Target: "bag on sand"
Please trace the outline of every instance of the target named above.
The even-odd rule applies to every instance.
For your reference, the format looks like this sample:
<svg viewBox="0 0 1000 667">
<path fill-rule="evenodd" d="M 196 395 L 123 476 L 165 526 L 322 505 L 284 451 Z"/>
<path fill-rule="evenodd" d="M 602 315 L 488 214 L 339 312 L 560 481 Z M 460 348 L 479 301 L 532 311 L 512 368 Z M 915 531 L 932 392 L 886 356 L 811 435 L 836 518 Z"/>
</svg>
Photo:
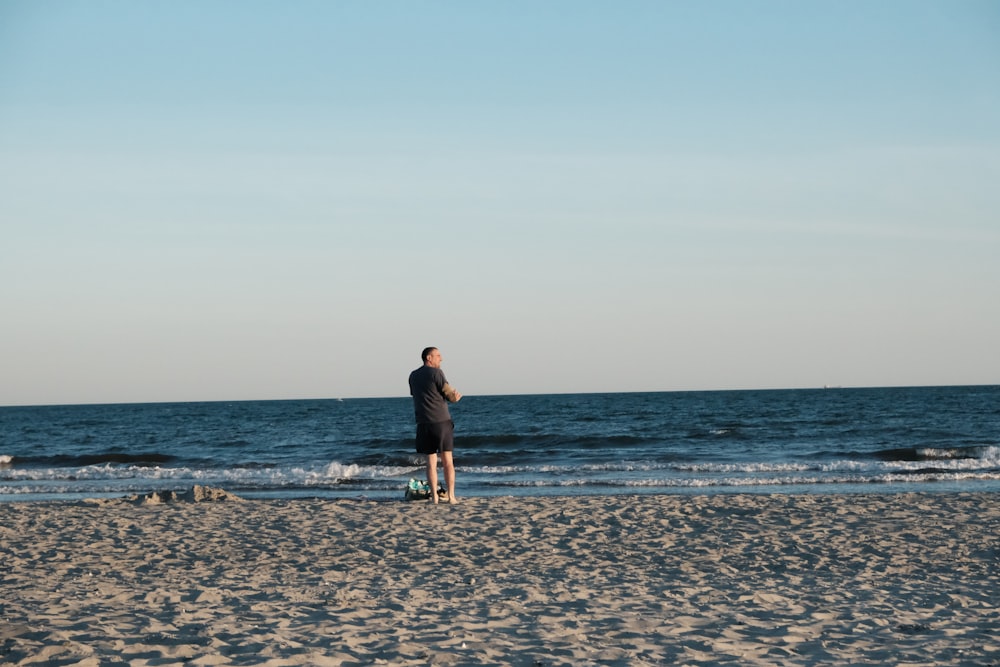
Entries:
<svg viewBox="0 0 1000 667">
<path fill-rule="evenodd" d="M 405 500 L 426 500 L 430 498 L 431 488 L 426 482 L 414 479 L 410 479 L 405 491 L 404 496 Z M 438 495 L 439 499 L 447 499 L 448 495 L 447 490 L 442 487 L 438 491 Z"/>
<path fill-rule="evenodd" d="M 430 486 L 425 482 L 414 479 L 410 479 L 404 495 L 406 500 L 425 500 L 430 498 Z"/>
</svg>

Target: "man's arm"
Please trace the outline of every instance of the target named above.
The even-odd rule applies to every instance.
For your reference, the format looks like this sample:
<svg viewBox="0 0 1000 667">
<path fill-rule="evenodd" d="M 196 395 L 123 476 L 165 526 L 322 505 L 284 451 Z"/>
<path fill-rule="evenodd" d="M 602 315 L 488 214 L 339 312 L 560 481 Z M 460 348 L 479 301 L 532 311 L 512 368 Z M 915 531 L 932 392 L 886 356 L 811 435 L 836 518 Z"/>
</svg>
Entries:
<svg viewBox="0 0 1000 667">
<path fill-rule="evenodd" d="M 454 403 L 459 401 L 462 395 L 448 383 L 445 383 L 442 392 L 445 397 L 449 402 Z"/>
</svg>

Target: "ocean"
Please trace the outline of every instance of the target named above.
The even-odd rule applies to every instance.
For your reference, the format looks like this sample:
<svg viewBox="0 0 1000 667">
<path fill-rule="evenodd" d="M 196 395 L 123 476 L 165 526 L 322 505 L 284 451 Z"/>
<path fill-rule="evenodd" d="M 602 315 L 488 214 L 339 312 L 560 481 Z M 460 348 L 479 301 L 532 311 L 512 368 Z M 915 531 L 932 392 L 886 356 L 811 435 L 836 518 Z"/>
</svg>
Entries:
<svg viewBox="0 0 1000 667">
<path fill-rule="evenodd" d="M 899 387 L 593 394 L 466 396 L 451 408 L 456 427 L 456 464 L 459 496 L 591 495 L 633 493 L 892 493 L 906 491 L 1000 491 L 1000 386 Z M 0 501 L 61 500 L 119 496 L 163 490 L 185 490 L 196 484 L 219 487 L 248 498 L 320 497 L 401 500 L 409 478 L 423 478 L 423 459 L 413 451 L 412 400 L 403 398 L 0 407 Z"/>
</svg>

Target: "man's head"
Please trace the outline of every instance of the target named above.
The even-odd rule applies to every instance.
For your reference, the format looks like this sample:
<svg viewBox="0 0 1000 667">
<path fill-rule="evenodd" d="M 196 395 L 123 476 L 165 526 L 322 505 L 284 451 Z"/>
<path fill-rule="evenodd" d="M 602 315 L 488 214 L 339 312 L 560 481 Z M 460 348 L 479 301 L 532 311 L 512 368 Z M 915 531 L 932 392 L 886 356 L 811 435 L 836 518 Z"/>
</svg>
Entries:
<svg viewBox="0 0 1000 667">
<path fill-rule="evenodd" d="M 433 368 L 439 368 L 441 365 L 442 357 L 437 347 L 427 347 L 422 352 L 422 357 L 424 364 Z"/>
</svg>

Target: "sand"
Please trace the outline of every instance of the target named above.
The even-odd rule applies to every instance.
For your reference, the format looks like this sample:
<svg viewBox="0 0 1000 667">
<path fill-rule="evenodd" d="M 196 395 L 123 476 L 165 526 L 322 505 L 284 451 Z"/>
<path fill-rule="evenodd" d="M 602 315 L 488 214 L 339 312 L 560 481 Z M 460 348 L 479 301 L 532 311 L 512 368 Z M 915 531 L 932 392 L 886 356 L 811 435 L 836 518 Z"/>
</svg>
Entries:
<svg viewBox="0 0 1000 667">
<path fill-rule="evenodd" d="M 152 501 L 0 504 L 0 663 L 18 665 L 545 665 L 1000 665 L 1000 494 L 896 495 L 763 495 L 468 498 L 456 506 L 358 500 L 237 500 L 225 495 L 195 503 L 189 495 Z"/>
</svg>

